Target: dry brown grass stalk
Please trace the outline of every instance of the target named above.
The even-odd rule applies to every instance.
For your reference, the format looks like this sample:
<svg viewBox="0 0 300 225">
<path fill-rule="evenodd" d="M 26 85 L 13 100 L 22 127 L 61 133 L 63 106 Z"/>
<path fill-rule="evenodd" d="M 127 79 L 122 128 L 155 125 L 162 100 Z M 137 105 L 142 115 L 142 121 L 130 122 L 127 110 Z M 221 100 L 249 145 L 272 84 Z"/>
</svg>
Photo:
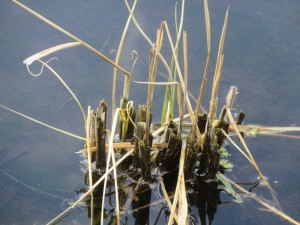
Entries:
<svg viewBox="0 0 300 225">
<path fill-rule="evenodd" d="M 197 101 L 195 112 L 195 117 L 198 118 L 198 114 L 199 114 L 203 98 L 204 91 L 206 86 L 208 70 L 210 61 L 211 47 L 211 34 L 210 21 L 209 10 L 207 0 L 204 0 L 204 7 L 205 21 L 206 27 L 207 45 L 207 54 L 205 68 L 202 80 L 201 86 L 199 91 L 199 95 Z"/>
<path fill-rule="evenodd" d="M 228 14 L 229 8 L 227 8 L 224 23 L 220 40 L 218 53 L 215 70 L 213 82 L 212 93 L 210 104 L 209 114 L 208 118 L 212 121 L 214 118 L 216 112 L 217 96 L 220 79 L 221 75 L 223 60 L 224 56 L 223 53 L 223 49 L 226 33 L 228 21 Z"/>
<path fill-rule="evenodd" d="M 79 42 L 71 42 L 67 43 L 54 46 L 37 53 L 27 58 L 22 62 L 27 65 L 31 65 L 33 62 L 46 56 L 55 52 L 80 45 L 82 44 Z"/>
</svg>

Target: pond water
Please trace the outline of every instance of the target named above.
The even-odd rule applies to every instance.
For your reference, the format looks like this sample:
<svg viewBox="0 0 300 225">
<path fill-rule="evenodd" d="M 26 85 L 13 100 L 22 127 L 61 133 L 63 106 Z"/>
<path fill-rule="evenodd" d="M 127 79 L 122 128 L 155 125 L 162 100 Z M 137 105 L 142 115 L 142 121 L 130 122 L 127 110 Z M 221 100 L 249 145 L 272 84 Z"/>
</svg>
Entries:
<svg viewBox="0 0 300 225">
<path fill-rule="evenodd" d="M 212 59 L 205 97 L 204 107 L 208 107 L 212 75 L 218 47 L 218 43 L 227 6 L 230 4 L 229 22 L 224 49 L 225 57 L 219 95 L 219 106 L 224 103 L 226 94 L 232 84 L 237 86 L 240 92 L 234 106 L 237 112 L 242 109 L 246 114 L 245 123 L 254 123 L 272 126 L 299 126 L 300 70 L 300 3 L 296 0 L 278 0 L 226 1 L 217 0 L 209 2 L 212 31 Z M 83 148 L 83 142 L 41 126 L 0 108 L 0 224 L 45 224 L 65 209 L 68 201 L 75 200 L 77 196 L 75 191 L 85 186 L 81 158 L 73 153 Z M 4 0 L 0 2 L 0 80 L 0 104 L 57 127 L 84 137 L 84 125 L 80 111 L 75 102 L 57 79 L 46 70 L 42 76 L 35 78 L 30 76 L 21 61 L 33 54 L 59 44 L 74 41 L 45 24 L 12 2 Z M 128 14 L 125 5 L 122 1 L 96 0 L 83 1 L 57 0 L 39 2 L 32 0 L 25 0 L 25 4 L 49 19 L 90 44 L 113 60 Z M 300 167 L 299 140 L 261 136 L 245 138 L 258 164 L 276 192 L 283 211 L 300 222 Z M 103 97 L 110 105 L 113 67 L 83 47 L 75 47 L 55 54 L 59 60 L 50 63 L 77 95 L 84 107 L 91 106 L 95 108 Z M 202 1 L 187 1 L 186 6 L 184 27 L 188 35 L 189 67 L 189 89 L 194 95 L 198 94 L 204 68 L 206 53 L 206 41 Z M 218 207 L 213 224 L 288 224 L 277 216 L 260 209 L 260 205 L 248 198 L 241 204 L 222 205 Z M 138 3 L 135 14 L 142 27 L 153 41 L 161 20 L 166 20 L 174 34 L 174 1 L 145 0 Z M 148 75 L 147 70 L 149 46 L 132 24 L 125 42 L 120 64 L 129 71 L 132 63 L 131 52 L 135 50 L 140 54 L 134 70 L 134 80 L 145 81 Z M 247 182 L 256 180 L 257 174 L 251 166 L 233 147 L 229 146 L 232 161 L 235 166 L 234 171 L 226 174 L 233 180 Z M 90 224 L 87 210 L 83 206 L 60 222 L 60 224 Z M 135 101 L 135 105 L 146 103 L 146 86 L 132 83 L 130 97 Z M 154 121 L 159 121 L 164 88 L 158 86 L 155 91 L 155 103 L 153 107 Z M 121 96 L 124 77 L 120 74 L 117 81 L 118 87 L 117 96 Z M 150 224 L 154 224 L 162 205 L 154 209 L 150 219 Z M 158 79 L 163 82 L 166 71 L 160 66 Z M 258 188 L 257 193 L 271 199 L 264 188 Z M 166 48 L 163 53 L 169 60 L 171 51 Z M 32 69 L 35 73 L 40 70 L 39 65 L 33 64 Z M 160 218 L 156 224 L 165 224 L 164 218 Z M 133 224 L 133 217 L 129 217 L 128 224 Z M 192 209 L 198 221 L 196 209 Z"/>
</svg>

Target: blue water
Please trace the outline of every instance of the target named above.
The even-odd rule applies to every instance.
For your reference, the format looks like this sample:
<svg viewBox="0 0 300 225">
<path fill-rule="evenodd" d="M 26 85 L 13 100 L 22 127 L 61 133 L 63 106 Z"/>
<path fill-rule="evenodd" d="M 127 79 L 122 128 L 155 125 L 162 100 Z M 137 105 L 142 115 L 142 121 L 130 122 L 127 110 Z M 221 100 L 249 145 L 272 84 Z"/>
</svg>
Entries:
<svg viewBox="0 0 300 225">
<path fill-rule="evenodd" d="M 300 4 L 298 0 L 274 1 L 217 1 L 209 2 L 212 28 L 212 57 L 204 104 L 207 109 L 218 43 L 226 8 L 230 3 L 229 21 L 224 50 L 225 57 L 219 95 L 220 108 L 224 102 L 226 93 L 231 85 L 237 86 L 240 92 L 234 106 L 237 111 L 242 110 L 247 114 L 244 122 L 278 126 L 300 126 L 299 122 L 300 48 Z M 84 186 L 80 158 L 74 152 L 83 148 L 83 142 L 48 129 L 13 114 L 0 108 L 0 224 L 45 224 L 66 208 L 65 200 L 76 199 L 76 191 Z M 33 54 L 55 45 L 74 41 L 40 21 L 10 1 L 0 1 L 0 103 L 44 122 L 84 137 L 84 123 L 79 109 L 68 93 L 52 74 L 45 70 L 44 74 L 39 78 L 30 77 L 22 61 Z M 31 0 L 27 0 L 25 4 L 98 49 L 109 58 L 114 59 L 118 45 L 128 13 L 122 1 L 87 1 L 54 0 L 41 3 Z M 245 139 L 261 169 L 268 178 L 277 194 L 284 212 L 299 221 L 300 189 L 299 140 L 259 136 Z M 50 63 L 77 95 L 85 108 L 89 105 L 95 108 L 103 97 L 110 103 L 113 67 L 83 47 L 75 47 L 55 54 L 59 60 Z M 206 41 L 202 1 L 187 1 L 184 28 L 188 34 L 189 66 L 189 89 L 194 95 L 198 94 L 204 68 L 206 53 Z M 243 204 L 223 205 L 219 207 L 213 224 L 284 224 L 288 223 L 270 213 L 259 210 L 260 206 L 248 198 Z M 136 11 L 136 17 L 149 36 L 153 41 L 161 20 L 167 20 L 170 28 L 174 32 L 174 1 L 164 1 L 152 0 L 139 2 Z M 131 51 L 136 50 L 140 55 L 133 74 L 133 80 L 145 81 L 148 75 L 147 71 L 148 55 L 150 47 L 132 24 L 129 29 L 120 63 L 127 70 L 131 69 Z M 247 182 L 256 180 L 257 175 L 251 166 L 233 147 L 229 147 L 235 167 L 234 173 L 227 174 L 233 179 Z M 63 220 L 60 224 L 88 224 L 89 220 L 85 209 L 81 208 Z M 146 102 L 146 89 L 144 85 L 132 84 L 130 95 L 136 105 Z M 163 92 L 163 87 L 157 87 L 155 91 L 154 120 L 158 122 Z M 123 75 L 119 73 L 117 96 L 122 94 Z M 170 60 L 170 49 L 165 47 L 163 54 Z M 265 190 L 257 189 L 258 193 L 270 198 Z M 40 69 L 39 64 L 33 64 L 32 70 L 36 72 Z M 159 74 L 166 74 L 166 70 L 160 65 Z M 153 211 L 155 219 L 159 209 Z M 163 81 L 163 75 L 157 78 Z"/>
</svg>

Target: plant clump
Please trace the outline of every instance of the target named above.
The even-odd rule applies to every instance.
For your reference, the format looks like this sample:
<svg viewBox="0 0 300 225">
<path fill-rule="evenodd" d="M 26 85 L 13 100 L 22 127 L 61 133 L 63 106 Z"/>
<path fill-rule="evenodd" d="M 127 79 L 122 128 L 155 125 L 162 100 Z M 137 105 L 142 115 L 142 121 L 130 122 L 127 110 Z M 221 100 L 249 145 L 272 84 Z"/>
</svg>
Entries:
<svg viewBox="0 0 300 225">
<path fill-rule="evenodd" d="M 60 220 L 70 210 L 80 202 L 85 201 L 92 224 L 119 224 L 125 222 L 128 214 L 132 214 L 136 224 L 149 224 L 149 215 L 152 206 L 162 203 L 168 208 L 168 212 L 165 216 L 168 224 L 188 224 L 191 219 L 191 207 L 196 207 L 202 224 L 211 223 L 217 210 L 217 206 L 222 203 L 219 193 L 223 190 L 237 202 L 243 202 L 242 194 L 250 193 L 225 176 L 225 171 L 233 169 L 226 146 L 226 141 L 232 142 L 243 155 L 255 168 L 259 176 L 273 195 L 273 202 L 277 200 L 273 190 L 259 169 L 244 140 L 243 136 L 253 132 L 274 132 L 290 131 L 242 124 L 245 115 L 242 111 L 235 121 L 230 111 L 237 92 L 237 87 L 231 87 L 219 116 L 217 116 L 218 92 L 224 59 L 223 49 L 228 21 L 228 8 L 226 13 L 220 40 L 212 86 L 212 92 L 208 113 L 201 108 L 210 62 L 211 47 L 210 20 L 207 0 L 204 0 L 204 15 L 206 27 L 207 45 L 207 55 L 205 67 L 196 107 L 192 107 L 188 92 L 188 52 L 187 33 L 183 28 L 185 1 L 181 3 L 180 23 L 176 25 L 176 36 L 172 38 L 167 21 L 162 21 L 158 29 L 155 43 L 150 39 L 142 29 L 134 15 L 135 8 L 137 1 L 135 0 L 132 7 L 125 1 L 129 15 L 120 43 L 115 62 L 108 58 L 88 44 L 16 0 L 12 1 L 17 4 L 48 24 L 76 41 L 50 48 L 24 60 L 27 69 L 32 62 L 37 60 L 57 77 L 69 91 L 76 100 L 82 112 L 85 123 L 85 138 L 70 134 L 33 119 L 29 119 L 85 141 L 84 149 L 78 152 L 87 155 L 87 170 L 85 178 L 86 187 L 81 197 L 62 213 L 47 224 L 53 224 Z M 107 109 L 109 104 L 103 99 L 94 112 L 89 106 L 87 117 L 79 101 L 60 76 L 45 62 L 40 59 L 62 49 L 82 45 L 109 63 L 114 67 L 114 79 L 112 91 L 112 127 L 108 130 L 107 119 Z M 130 99 L 129 90 L 134 63 L 130 73 L 118 64 L 128 26 L 132 21 L 141 34 L 150 45 L 149 54 L 149 61 L 148 80 L 140 83 L 148 87 L 147 102 L 135 108 L 134 101 Z M 156 85 L 165 85 L 166 89 L 160 123 L 151 122 L 156 118 L 152 111 L 154 90 Z M 124 74 L 124 90 L 121 99 L 120 107 L 116 107 L 116 76 L 118 70 Z M 249 195 L 269 210 L 295 224 L 300 224 L 268 203 L 265 199 Z M 166 36 L 172 52 L 172 58 L 169 64 L 162 54 L 163 41 Z M 168 74 L 168 79 L 164 82 L 155 82 L 159 64 L 163 65 Z M 239 148 L 230 137 L 234 133 L 239 139 L 244 149 Z M 160 198 L 153 197 L 153 190 L 158 190 Z M 29 118 L 24 115 L 1 105 L 2 107 L 20 115 Z M 174 115 L 176 104 L 179 114 L 177 119 Z M 178 63 L 180 58 L 183 62 L 183 67 Z M 182 43 L 182 54 L 178 49 Z M 177 9 L 175 15 L 177 22 Z M 241 192 L 237 193 L 236 188 Z"/>
</svg>

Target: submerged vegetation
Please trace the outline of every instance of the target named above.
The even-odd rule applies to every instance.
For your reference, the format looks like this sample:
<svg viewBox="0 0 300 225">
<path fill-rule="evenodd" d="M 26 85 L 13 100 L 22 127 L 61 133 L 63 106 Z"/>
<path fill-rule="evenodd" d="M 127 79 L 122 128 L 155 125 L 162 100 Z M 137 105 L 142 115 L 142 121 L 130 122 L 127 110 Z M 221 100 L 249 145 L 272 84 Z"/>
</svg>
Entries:
<svg viewBox="0 0 300 225">
<path fill-rule="evenodd" d="M 246 113 L 242 112 L 234 119 L 230 108 L 238 91 L 236 87 L 231 87 L 227 95 L 225 104 L 218 115 L 218 93 L 224 58 L 223 49 L 227 29 L 229 9 L 227 9 L 221 34 L 212 85 L 208 111 L 202 108 L 203 98 L 209 71 L 211 52 L 211 38 L 209 9 L 207 0 L 204 0 L 204 15 L 206 28 L 207 54 L 204 72 L 195 108 L 192 106 L 188 89 L 188 52 L 187 33 L 183 28 L 185 1 L 181 2 L 180 20 L 175 9 L 176 34 L 173 38 L 166 21 L 162 21 L 158 29 L 155 43 L 151 40 L 143 30 L 135 17 L 134 12 L 137 1 L 131 6 L 125 1 L 129 14 L 120 43 L 115 60 L 113 61 L 85 42 L 37 13 L 16 0 L 12 1 L 38 18 L 76 41 L 49 48 L 24 60 L 30 75 L 40 76 L 44 67 L 60 80 L 76 101 L 81 111 L 85 125 L 85 137 L 81 137 L 56 128 L 1 105 L 1 107 L 40 124 L 78 139 L 85 141 L 84 148 L 76 153 L 86 155 L 86 187 L 82 189 L 82 195 L 63 212 L 47 224 L 56 224 L 81 202 L 85 202 L 92 224 L 127 224 L 127 215 L 132 214 L 136 224 L 149 224 L 150 207 L 163 203 L 169 209 L 165 217 L 166 224 L 193 224 L 193 213 L 189 208 L 196 207 L 202 224 L 212 223 L 218 205 L 222 203 L 220 196 L 221 191 L 226 192 L 236 204 L 242 203 L 244 198 L 252 198 L 268 210 L 294 224 L 300 224 L 282 212 L 276 194 L 259 168 L 245 141 L 243 136 L 260 134 L 271 135 L 283 135 L 282 132 L 300 131 L 298 127 L 270 127 L 242 124 Z M 78 45 L 82 45 L 106 61 L 114 67 L 112 94 L 112 115 L 107 115 L 109 104 L 103 99 L 95 110 L 89 107 L 86 113 L 76 96 L 56 71 L 48 64 L 50 60 L 43 62 L 42 58 L 58 51 Z M 135 106 L 130 94 L 131 75 L 138 57 L 137 51 L 133 53 L 134 61 L 129 72 L 118 64 L 130 22 L 134 24 L 141 34 L 149 44 L 148 80 L 139 83 L 148 87 L 147 102 L 143 105 Z M 225 145 L 229 141 L 249 162 L 257 172 L 259 179 L 249 191 L 240 186 L 237 181 L 233 181 L 226 177 L 226 170 L 235 170 Z M 161 115 L 153 115 L 152 110 L 155 85 L 162 85 L 166 87 Z M 124 88 L 119 108 L 116 103 L 116 78 L 119 70 L 124 76 Z M 253 189 L 262 182 L 272 195 L 272 202 L 254 194 Z M 168 79 L 164 82 L 155 82 L 159 65 L 168 72 Z M 29 65 L 38 60 L 43 67 L 38 75 L 30 72 Z M 162 48 L 171 48 L 172 58 L 169 64 L 161 53 Z M 159 190 L 159 197 L 152 195 L 153 190 Z M 234 134 L 239 140 L 238 144 L 231 139 Z M 111 127 L 107 123 L 107 117 L 112 117 Z M 180 112 L 176 117 L 174 111 Z M 160 210 L 157 220 L 162 212 Z M 294 138 L 298 137 L 285 135 Z M 152 122 L 156 119 L 157 123 Z"/>
</svg>

